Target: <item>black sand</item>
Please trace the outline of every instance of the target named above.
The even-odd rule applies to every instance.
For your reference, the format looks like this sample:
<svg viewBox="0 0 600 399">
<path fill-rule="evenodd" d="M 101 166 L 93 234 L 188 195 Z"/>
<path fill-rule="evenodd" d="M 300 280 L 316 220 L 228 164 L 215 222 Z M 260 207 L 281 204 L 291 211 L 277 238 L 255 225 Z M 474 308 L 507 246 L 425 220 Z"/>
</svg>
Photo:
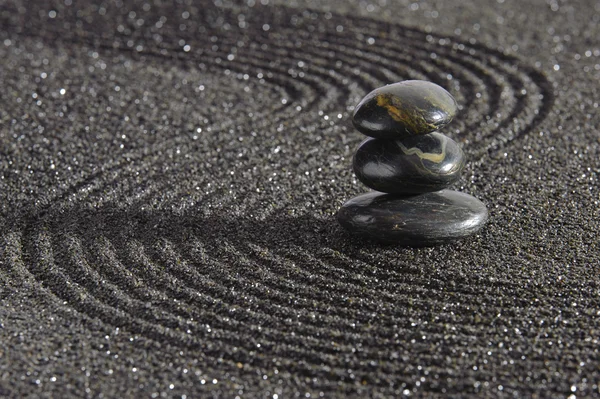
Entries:
<svg viewBox="0 0 600 399">
<path fill-rule="evenodd" d="M 193 5 L 128 1 L 94 7 L 94 1 L 0 1 L 0 397 L 355 397 L 443 396 L 460 397 L 599 397 L 600 273 L 600 115 L 600 3 L 516 1 L 462 2 L 294 2 L 287 6 L 264 2 L 197 2 Z M 351 237 L 336 223 L 335 212 L 345 200 L 366 191 L 351 173 L 351 155 L 363 136 L 350 126 L 351 108 L 372 88 L 403 79 L 426 79 L 444 86 L 456 97 L 463 110 L 445 132 L 461 144 L 470 161 L 455 189 L 480 197 L 490 209 L 490 221 L 481 234 L 452 245 L 418 249 L 383 246 Z"/>
</svg>

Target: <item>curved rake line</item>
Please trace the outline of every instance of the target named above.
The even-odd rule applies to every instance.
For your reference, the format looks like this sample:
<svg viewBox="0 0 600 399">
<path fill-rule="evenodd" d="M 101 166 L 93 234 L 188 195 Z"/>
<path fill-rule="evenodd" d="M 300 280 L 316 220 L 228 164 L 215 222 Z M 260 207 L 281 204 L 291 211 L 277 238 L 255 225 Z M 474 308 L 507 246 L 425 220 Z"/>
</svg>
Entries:
<svg viewBox="0 0 600 399">
<path fill-rule="evenodd" d="M 55 266 L 51 242 L 47 232 L 31 232 L 25 233 L 23 254 L 29 257 L 30 266 L 27 271 L 37 283 L 41 285 L 48 294 L 47 296 L 59 299 L 60 307 L 64 308 L 65 302 L 70 304 L 71 308 L 84 315 L 103 322 L 111 320 L 110 325 L 132 325 L 152 336 L 156 331 L 152 326 L 132 317 L 128 314 L 119 309 L 112 308 L 103 303 L 97 304 L 95 298 L 89 295 L 87 290 L 75 282 L 71 281 L 70 276 L 64 273 L 60 268 Z"/>
<path fill-rule="evenodd" d="M 318 349 L 322 352 L 327 352 L 327 347 L 323 348 Z M 184 262 L 180 262 L 182 263 L 176 261 L 177 264 L 184 264 Z M 314 342 L 316 343 L 312 346 L 317 345 L 318 345 L 318 342 Z M 298 334 L 296 335 L 300 336 L 303 334 Z M 257 284 L 258 287 L 261 284 Z M 312 336 L 310 335 L 306 336 L 308 337 Z M 214 263 L 215 263 L 214 259 L 213 262 Z M 263 329 L 265 329 L 264 327 Z M 317 335 L 319 335 L 318 333 Z M 278 340 L 277 342 L 279 342 Z M 279 343 L 278 344 L 279 346 Z"/>
<path fill-rule="evenodd" d="M 99 309 L 93 302 L 93 298 L 90 299 L 86 294 L 84 303 L 85 302 L 91 307 L 95 314 L 99 311 L 100 319 L 107 323 L 106 316 L 109 318 L 108 323 L 115 326 L 115 318 L 122 320 L 127 315 L 120 311 L 118 315 L 110 314 L 113 312 L 108 312 L 106 304 L 101 304 Z M 146 323 L 142 320 L 136 319 L 133 324 L 135 328 L 132 330 L 139 331 L 144 335 L 148 336 L 153 339 L 159 338 L 156 334 L 157 331 L 161 332 L 160 337 L 168 337 L 171 339 L 176 339 L 178 335 L 170 334 L 162 334 L 165 332 L 160 329 L 152 328 L 151 327 L 149 332 L 147 326 L 153 326 L 153 324 Z M 51 253 L 48 252 L 47 243 L 42 243 L 43 250 L 44 254 L 41 259 L 42 259 L 46 262 L 53 262 Z M 186 342 L 184 340 L 183 344 L 194 346 L 198 343 L 195 340 Z M 136 326 L 146 326 L 144 330 L 140 331 Z M 120 324 L 126 327 L 131 325 L 127 323 L 116 323 L 117 325 Z M 77 284 L 66 284 L 71 287 L 73 287 Z M 85 314 L 89 312 L 89 310 L 84 310 Z M 63 291 L 61 297 L 65 298 Z M 320 359 L 322 363 L 324 359 Z"/>
<path fill-rule="evenodd" d="M 351 319 L 356 321 L 357 319 L 358 314 L 357 313 L 353 313 L 352 315 L 351 313 Z M 338 309 L 338 312 L 346 313 L 344 309 L 346 309 L 347 305 L 345 304 L 343 309 Z M 393 321 L 392 321 L 388 324 L 395 327 L 398 323 Z M 368 317 L 362 321 L 368 322 L 370 319 L 369 315 L 366 316 Z M 257 282 L 254 286 L 259 287 L 264 284 L 258 283 Z M 428 291 L 424 290 L 421 294 L 425 295 L 429 293 Z M 268 292 L 264 291 L 262 295 L 263 297 L 265 294 L 269 294 L 272 292 Z M 440 300 L 440 306 L 444 304 L 446 302 L 444 302 Z M 232 255 L 239 256 L 239 253 L 235 253 Z M 334 323 L 331 323 L 327 324 L 333 326 Z M 412 303 L 411 306 L 407 306 L 407 308 L 412 307 Z M 261 266 L 257 264 L 256 266 L 260 267 Z M 267 286 L 272 288 L 272 285 Z M 394 303 L 393 299 L 392 301 L 389 301 L 393 303 Z M 314 306 L 314 300 L 313 302 L 313 308 Z M 331 309 L 331 306 L 329 306 L 329 309 Z M 305 322 L 310 322 L 310 320 L 309 320 Z M 211 259 L 206 259 L 209 260 Z M 414 300 L 413 303 L 414 305 Z"/>
<path fill-rule="evenodd" d="M 506 105 L 506 103 L 500 101 L 503 83 L 496 77 L 489 74 L 485 66 L 497 65 L 499 71 L 503 71 L 509 82 L 503 87 L 510 87 L 514 93 L 521 87 L 526 85 L 526 80 L 520 80 L 518 77 L 518 70 L 514 72 L 509 70 L 506 65 L 493 62 L 497 55 L 493 50 L 486 48 L 488 51 L 485 63 L 480 64 L 469 62 L 468 59 L 482 59 L 484 56 L 479 53 L 472 54 L 468 49 L 468 44 L 464 50 L 456 51 L 450 48 L 444 56 L 432 61 L 435 64 L 441 64 L 450 60 L 461 66 L 465 67 L 472 72 L 477 71 L 477 75 L 482 81 L 487 83 L 486 88 L 497 87 L 497 89 L 493 91 L 495 100 L 490 103 L 490 113 L 494 113 L 496 110 L 501 109 L 500 104 Z M 513 97 L 515 101 L 509 113 L 505 118 L 498 122 L 499 126 L 490 132 L 489 136 L 494 138 L 494 134 L 510 123 L 518 116 L 522 114 L 523 105 L 527 97 Z M 390 46 L 385 42 L 377 48 L 387 48 L 394 51 L 398 50 L 396 47 Z M 451 54 L 456 52 L 461 52 L 467 56 L 467 60 L 456 57 Z M 481 157 L 485 156 L 485 152 L 489 152 L 489 147 L 479 152 L 477 156 Z M 379 52 L 380 57 L 390 59 L 389 55 Z M 431 50 L 437 50 L 444 49 L 444 46 L 431 47 Z M 466 127 L 470 130 L 474 129 L 477 125 Z M 485 126 L 491 122 L 486 121 L 480 125 Z M 494 143 L 494 141 L 486 146 L 491 147 Z M 454 72 L 462 70 L 460 69 L 452 69 Z M 538 85 L 539 90 L 543 90 L 543 87 Z M 422 50 L 416 47 L 412 50 Z M 505 60 L 510 57 L 503 56 Z M 532 128 L 528 125 L 525 129 Z M 505 139 L 505 141 L 511 141 L 511 139 Z M 511 61 L 518 61 L 516 58 Z M 346 43 L 350 46 L 350 41 Z M 493 56 L 489 57 L 490 52 Z M 425 42 L 425 47 L 427 46 L 427 42 Z"/>
<path fill-rule="evenodd" d="M 193 240 L 195 248 L 185 251 L 179 251 L 185 254 L 188 259 L 200 258 L 202 263 L 209 263 L 215 267 L 204 269 L 212 280 L 225 282 L 232 287 L 241 286 L 251 286 L 242 292 L 254 303 L 258 304 L 264 302 L 270 304 L 276 304 L 281 310 L 283 316 L 299 311 L 306 316 L 306 323 L 311 323 L 310 314 L 314 312 L 316 303 L 313 299 L 310 304 L 298 306 L 289 306 L 291 287 L 299 285 L 304 285 L 295 280 L 291 280 L 286 277 L 278 276 L 271 272 L 261 269 L 261 265 L 246 257 L 243 253 L 239 252 L 231 243 L 225 241 L 223 257 L 235 258 L 235 262 L 242 266 L 249 267 L 245 269 L 236 268 L 247 272 L 243 274 L 222 273 L 231 267 L 223 261 L 215 260 L 213 256 L 209 257 L 206 253 L 202 254 L 202 245 L 198 249 L 199 241 Z M 177 268 L 176 276 L 181 279 L 188 276 L 193 280 L 199 279 L 196 268 L 189 266 L 187 261 L 171 259 L 170 263 Z M 266 275 L 269 281 L 276 284 L 267 284 Z M 323 309 L 327 309 L 327 304 L 323 303 Z M 192 285 L 192 289 L 200 289 Z M 260 298 L 267 295 L 267 299 Z"/>
<path fill-rule="evenodd" d="M 309 355 L 301 357 L 312 359 L 312 363 L 306 364 L 306 359 L 298 364 L 297 357 L 285 358 L 280 358 L 280 362 L 290 370 L 308 373 L 312 370 L 312 365 L 332 364 L 330 372 L 341 375 L 345 374 L 345 369 L 343 364 L 336 367 L 335 364 L 338 359 L 336 355 L 315 358 Z M 124 319 L 129 321 L 129 323 L 121 323 L 136 331 L 141 331 L 143 335 L 149 336 L 154 339 L 161 338 L 160 343 L 166 338 L 171 341 L 179 337 L 174 334 L 169 334 L 169 331 L 157 330 L 143 322 L 139 322 L 128 315 L 115 310 L 117 319 Z M 203 351 L 202 356 L 210 360 L 222 359 L 222 349 L 207 348 L 199 342 L 193 347 L 200 347 Z M 236 360 L 228 360 L 231 364 L 241 360 L 250 364 L 256 363 L 256 357 L 250 353 L 246 353 L 241 347 L 236 354 Z M 48 251 L 47 242 L 41 244 L 44 254 L 43 263 L 51 262 L 52 255 Z M 101 309 L 94 307 L 94 310 L 100 310 L 100 314 L 95 314 L 92 318 L 102 321 L 107 314 Z M 51 297 L 56 298 L 54 302 L 60 302 L 64 307 L 64 303 L 58 299 L 64 296 L 56 297 L 51 292 L 47 292 Z M 287 345 L 283 344 L 281 347 L 284 353 L 289 353 L 290 349 Z M 114 323 L 108 323 L 114 326 L 115 314 L 108 313 L 109 319 Z M 187 344 L 189 343 L 176 340 L 179 343 Z M 148 334 L 149 330 L 156 334 Z M 35 278 L 35 275 L 30 275 L 30 278 Z M 23 257 L 18 256 L 19 260 Z M 387 355 L 384 352 L 382 356 Z"/>
<path fill-rule="evenodd" d="M 239 60 L 242 60 L 242 57 L 238 57 Z"/>
<path fill-rule="evenodd" d="M 88 302 L 93 308 L 94 314 L 99 310 L 98 305 L 105 310 L 99 312 L 105 317 L 99 317 L 103 322 L 114 325 L 114 312 L 111 317 L 111 312 L 107 310 L 112 309 L 126 309 L 130 306 L 123 306 L 122 302 L 111 305 L 107 305 L 106 302 L 93 295 L 95 293 L 90 293 L 92 297 Z M 231 333 L 227 335 L 227 331 L 222 331 L 220 341 L 227 344 L 232 344 L 237 346 L 242 344 L 239 342 L 245 342 L 241 336 L 240 341 L 236 339 L 232 343 L 226 339 L 228 335 L 230 339 L 235 336 L 235 338 L 239 338 L 239 330 L 235 327 Z M 282 345 L 286 346 L 286 351 L 294 350 L 292 349 L 298 346 L 294 343 L 289 343 L 290 339 L 286 339 L 284 335 L 283 341 L 281 337 L 276 337 L 272 342 L 273 346 Z M 312 363 L 319 364 L 326 360 L 327 356 L 327 347 L 324 347 L 318 351 L 325 357 L 319 356 L 316 360 L 314 357 Z M 152 317 L 150 321 L 146 318 L 140 319 L 138 315 L 133 317 L 139 322 L 136 324 L 155 325 L 156 318 Z M 120 295 L 117 291 L 112 291 L 110 294 L 118 299 L 123 299 L 123 295 Z M 270 328 L 259 328 L 259 331 L 269 332 Z M 316 339 L 311 348 L 314 349 L 315 345 L 319 346 L 319 341 Z M 134 328 L 134 332 L 137 331 L 147 336 L 147 333 L 143 331 L 139 331 Z M 279 330 L 272 330 L 279 335 L 283 333 L 283 332 Z M 139 313 L 132 313 L 125 311 L 123 311 L 132 316 Z M 166 326 L 167 330 L 175 328 L 173 326 Z M 169 335 L 170 339 L 175 339 L 176 335 Z M 94 300 L 100 303 L 93 307 Z M 292 341 L 302 338 L 300 334 L 297 339 L 295 337 Z M 123 324 L 123 328 L 128 328 L 128 324 Z M 303 337 L 305 338 L 309 338 L 314 335 L 314 334 Z M 299 341 L 301 347 L 305 341 Z M 153 333 L 150 337 L 156 339 L 156 338 Z M 161 325 L 156 328 L 165 327 L 164 325 Z M 154 329 L 151 331 L 155 332 L 158 330 Z M 108 315 L 109 320 L 105 319 Z M 212 316 L 210 320 L 214 320 Z M 293 359 L 297 359 L 297 357 L 293 357 Z M 217 316 L 214 313 L 213 316 Z M 316 334 L 318 336 L 322 334 Z"/>
<path fill-rule="evenodd" d="M 97 181 L 97 177 L 110 172 L 120 171 L 125 166 L 130 166 L 129 161 L 118 161 L 116 165 L 111 166 L 102 171 L 97 172 L 82 181 L 75 184 L 73 190 L 67 190 L 61 195 L 48 202 L 52 204 L 57 201 L 64 201 L 67 197 Z M 155 158 L 161 158 L 164 156 L 159 153 L 165 146 L 165 145 L 170 146 L 170 137 L 152 146 L 154 151 L 142 155 L 136 158 L 139 162 L 152 156 Z M 91 193 L 99 191 L 108 184 L 105 184 L 94 190 L 86 190 L 85 194 L 89 196 Z M 270 124 L 274 125 L 280 123 L 282 120 L 275 120 Z M 116 175 L 111 181 L 114 182 L 120 176 Z M 235 121 L 231 121 L 229 125 L 235 125 Z M 144 166 L 140 166 L 137 170 L 141 170 Z M 131 153 L 130 158 L 135 158 Z M 219 142 L 211 144 L 215 145 Z M 147 149 L 139 149 L 143 151 Z"/>
<path fill-rule="evenodd" d="M 88 291 L 89 287 L 82 286 L 77 282 L 70 280 L 69 276 L 55 266 L 52 244 L 47 233 L 41 232 L 37 235 L 37 241 L 26 244 L 31 250 L 27 252 L 33 257 L 35 252 L 40 252 L 33 262 L 32 269 L 28 270 L 32 277 L 45 288 L 50 296 L 62 299 L 61 303 L 62 307 L 67 303 L 78 312 L 112 326 L 123 326 L 132 331 L 139 333 L 162 343 L 166 340 L 171 342 L 175 341 L 184 346 L 202 348 L 206 356 L 214 360 L 218 359 L 223 352 L 222 341 L 211 341 L 212 345 L 219 348 L 207 348 L 198 337 L 180 333 L 178 329 L 164 327 L 135 316 L 136 312 L 127 312 L 119 308 L 100 301 Z M 107 287 L 111 294 L 122 300 L 124 297 L 111 287 Z M 81 277 L 89 277 L 94 274 L 88 266 L 84 268 L 88 270 L 80 269 L 85 274 Z M 151 311 L 144 311 L 144 316 L 151 316 Z M 118 304 L 123 308 L 123 301 Z M 158 319 L 152 316 L 152 320 Z M 242 354 L 243 350 L 237 353 Z"/>
</svg>

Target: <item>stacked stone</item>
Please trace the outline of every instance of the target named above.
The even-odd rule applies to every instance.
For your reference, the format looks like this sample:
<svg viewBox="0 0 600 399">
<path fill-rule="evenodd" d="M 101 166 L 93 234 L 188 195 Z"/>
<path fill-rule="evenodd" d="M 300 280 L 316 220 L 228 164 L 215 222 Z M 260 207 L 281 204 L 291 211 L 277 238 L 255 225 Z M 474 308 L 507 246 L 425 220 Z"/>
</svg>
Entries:
<svg viewBox="0 0 600 399">
<path fill-rule="evenodd" d="M 359 180 L 374 191 L 356 197 L 346 202 L 338 213 L 338 220 L 342 226 L 351 232 L 380 241 L 410 246 L 426 246 L 449 242 L 473 234 L 482 228 L 488 217 L 487 209 L 481 201 L 467 194 L 446 189 L 458 179 L 465 165 L 465 156 L 458 143 L 437 131 L 450 123 L 458 109 L 455 99 L 443 88 L 431 82 L 412 80 L 384 86 L 368 94 L 356 107 L 353 117 L 353 124 L 362 133 L 371 137 L 361 143 L 356 152 L 353 161 L 354 172 Z"/>
</svg>

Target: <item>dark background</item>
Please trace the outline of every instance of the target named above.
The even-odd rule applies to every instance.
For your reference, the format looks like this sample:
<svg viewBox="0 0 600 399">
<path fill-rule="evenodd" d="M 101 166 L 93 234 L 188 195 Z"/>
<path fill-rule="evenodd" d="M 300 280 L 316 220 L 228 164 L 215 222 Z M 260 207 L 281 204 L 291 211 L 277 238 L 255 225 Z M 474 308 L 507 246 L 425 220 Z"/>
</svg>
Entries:
<svg viewBox="0 0 600 399">
<path fill-rule="evenodd" d="M 363 396 L 598 397 L 600 316 L 599 196 L 600 3 L 592 1 L 436 1 L 270 2 L 18 1 L 0 0 L 0 396 L 95 397 L 334 397 Z M 457 119 L 443 132 L 460 142 L 470 161 L 456 188 L 486 202 L 491 219 L 482 233 L 455 244 L 418 249 L 383 246 L 350 236 L 336 223 L 335 212 L 345 200 L 366 191 L 351 174 L 352 153 L 363 137 L 350 126 L 352 107 L 373 88 L 404 79 L 427 79 L 448 88 L 462 107 Z"/>
</svg>

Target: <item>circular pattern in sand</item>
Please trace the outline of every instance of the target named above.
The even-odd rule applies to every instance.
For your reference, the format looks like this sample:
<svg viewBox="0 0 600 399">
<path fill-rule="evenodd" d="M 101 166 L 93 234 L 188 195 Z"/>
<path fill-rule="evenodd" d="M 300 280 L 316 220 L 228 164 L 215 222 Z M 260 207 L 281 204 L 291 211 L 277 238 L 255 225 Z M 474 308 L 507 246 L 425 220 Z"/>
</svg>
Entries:
<svg viewBox="0 0 600 399">
<path fill-rule="evenodd" d="M 193 28 L 180 29 L 188 20 L 163 25 L 157 38 L 152 28 L 129 26 L 109 37 L 76 30 L 57 45 L 97 51 L 101 58 L 114 60 L 107 69 L 95 69 L 97 108 L 120 121 L 126 108 L 127 122 L 98 135 L 99 153 L 115 151 L 115 157 L 105 156 L 95 172 L 76 176 L 67 189 L 60 190 L 21 228 L 5 234 L 5 257 L 11 266 L 4 271 L 19 281 L 35 281 L 58 303 L 111 326 L 177 346 L 200 349 L 206 358 L 269 367 L 275 362 L 290 371 L 327 366 L 331 380 L 347 378 L 347 364 L 338 354 L 361 350 L 364 364 L 354 364 L 360 374 L 376 364 L 381 385 L 398 370 L 378 361 L 390 358 L 389 347 L 400 333 L 405 337 L 427 334 L 427 325 L 415 332 L 409 320 L 444 292 L 422 285 L 408 266 L 389 269 L 380 265 L 394 249 L 357 249 L 348 253 L 340 243 L 323 238 L 332 232 L 331 224 L 318 218 L 290 216 L 281 211 L 295 200 L 287 193 L 250 194 L 254 170 L 263 175 L 293 169 L 304 171 L 302 160 L 313 155 L 292 153 L 295 147 L 307 148 L 324 161 L 341 154 L 341 133 L 351 145 L 363 138 L 349 126 L 349 115 L 360 98 L 377 86 L 406 79 L 426 79 L 449 89 L 462 108 L 445 133 L 461 143 L 472 161 L 481 163 L 537 127 L 552 107 L 551 86 L 542 74 L 517 58 L 457 36 L 441 37 L 418 29 L 366 19 L 285 8 L 261 8 L 240 13 L 207 9 L 194 16 Z M 403 296 L 402 287 L 407 284 L 428 294 L 428 301 Z M 244 187 L 231 187 L 228 173 L 248 173 Z M 161 91 L 177 87 L 176 101 L 161 101 Z M 126 130 L 123 147 L 108 139 Z M 310 193 L 310 178 L 298 182 L 299 191 Z M 87 71 L 72 70 L 71 79 L 84 81 Z M 163 10 L 153 9 L 145 19 L 158 21 Z M 95 152 L 82 149 L 83 154 L 93 161 Z M 83 51 L 74 51 L 73 57 L 87 57 Z M 177 179 L 177 189 L 171 189 L 172 179 Z M 72 93 L 74 103 L 82 94 Z"/>
</svg>

